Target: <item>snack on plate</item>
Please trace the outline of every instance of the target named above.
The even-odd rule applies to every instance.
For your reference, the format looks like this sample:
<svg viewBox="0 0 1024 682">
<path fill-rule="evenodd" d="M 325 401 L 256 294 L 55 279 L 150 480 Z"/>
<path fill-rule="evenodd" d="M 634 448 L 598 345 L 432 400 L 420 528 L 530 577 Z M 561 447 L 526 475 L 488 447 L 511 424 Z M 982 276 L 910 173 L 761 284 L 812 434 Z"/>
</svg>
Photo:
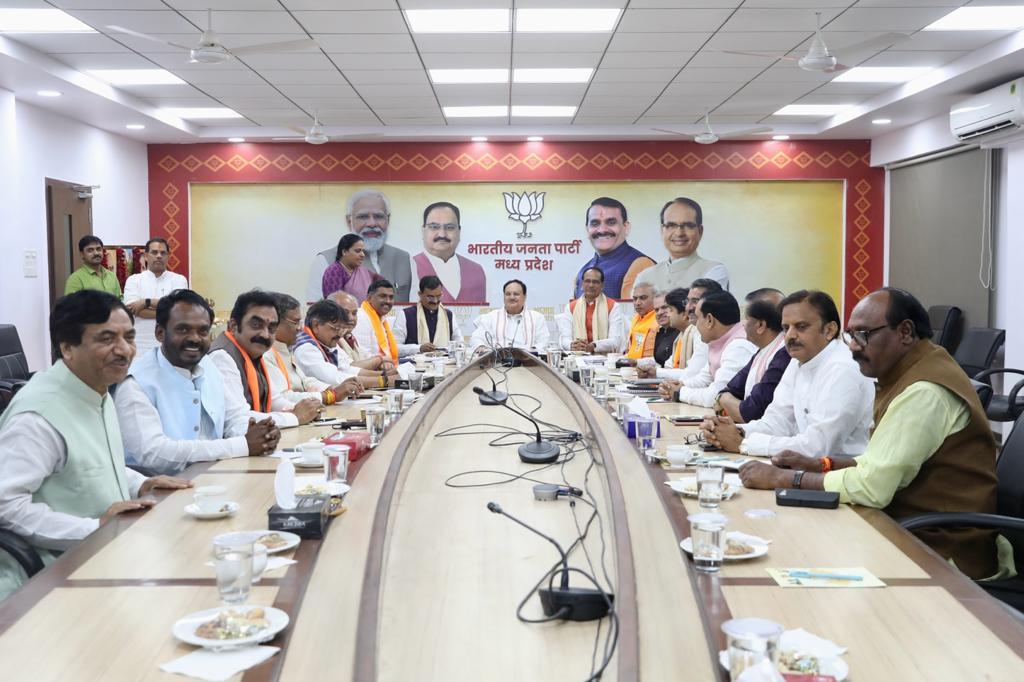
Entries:
<svg viewBox="0 0 1024 682">
<path fill-rule="evenodd" d="M 299 496 L 303 496 L 322 495 L 326 493 L 326 484 L 306 484 L 305 486 L 297 490 L 295 494 Z"/>
<path fill-rule="evenodd" d="M 731 538 L 727 538 L 724 551 L 725 556 L 740 556 L 749 554 L 754 552 L 754 547 L 750 545 Z"/>
<path fill-rule="evenodd" d="M 275 532 L 274 532 L 261 536 L 256 542 L 264 546 L 269 550 L 274 550 L 287 544 L 287 541 L 282 536 Z"/>
<path fill-rule="evenodd" d="M 204 639 L 219 640 L 232 640 L 246 638 L 257 634 L 268 627 L 269 623 L 262 608 L 254 608 L 244 612 L 232 610 L 220 612 L 213 620 L 200 624 L 195 631 L 196 636 Z"/>
<path fill-rule="evenodd" d="M 797 651 L 789 650 L 780 652 L 778 667 L 782 673 L 816 674 L 820 672 L 820 667 L 819 660 L 815 657 Z"/>
</svg>

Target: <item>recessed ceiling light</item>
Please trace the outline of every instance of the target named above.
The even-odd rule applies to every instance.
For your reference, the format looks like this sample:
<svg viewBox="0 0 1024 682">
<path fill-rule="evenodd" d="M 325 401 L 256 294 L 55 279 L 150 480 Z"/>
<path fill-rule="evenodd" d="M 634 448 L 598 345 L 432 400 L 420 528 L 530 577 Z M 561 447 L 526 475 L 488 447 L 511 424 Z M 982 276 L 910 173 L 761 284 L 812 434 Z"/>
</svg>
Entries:
<svg viewBox="0 0 1024 682">
<path fill-rule="evenodd" d="M 52 90 L 39 90 L 36 94 L 42 97 L 50 97 L 50 98 L 63 96 L 60 91 Z"/>
<path fill-rule="evenodd" d="M 485 136 L 473 136 L 472 138 L 471 136 L 471 141 L 476 142 L 485 142 L 489 139 Z"/>
<path fill-rule="evenodd" d="M 1024 6 L 973 6 L 958 8 L 922 29 L 928 31 L 1001 30 L 1016 30 L 1024 27 Z"/>
<path fill-rule="evenodd" d="M 13 8 L 11 9 L 0 9 L 0 32 L 5 33 L 95 33 L 94 29 L 68 14 L 58 9 L 27 9 Z"/>
<path fill-rule="evenodd" d="M 851 106 L 848 104 L 790 104 L 776 111 L 773 115 L 782 116 L 816 116 L 821 117 L 833 115 Z"/>
<path fill-rule="evenodd" d="M 527 136 L 527 141 L 532 142 L 536 142 L 543 141 L 544 138 L 541 136 L 529 136 L 528 138 Z"/>
<path fill-rule="evenodd" d="M 778 141 L 782 141 L 789 140 L 791 136 L 787 135 L 774 135 L 773 134 L 772 139 Z"/>
<path fill-rule="evenodd" d="M 217 119 L 242 118 L 242 115 L 226 107 L 173 107 L 161 109 L 166 113 L 184 119 Z"/>
<path fill-rule="evenodd" d="M 242 143 L 246 141 L 244 137 L 231 137 L 227 140 L 232 143 Z"/>
<path fill-rule="evenodd" d="M 518 68 L 513 70 L 513 82 L 518 83 L 588 83 L 595 69 L 590 68 Z"/>
<path fill-rule="evenodd" d="M 501 83 L 507 83 L 509 79 L 509 69 L 499 68 L 495 69 L 429 69 L 430 80 L 436 84 Z"/>
<path fill-rule="evenodd" d="M 515 31 L 520 32 L 553 32 L 557 33 L 580 32 L 609 32 L 614 28 L 620 14 L 621 9 L 557 9 L 516 9 Z"/>
<path fill-rule="evenodd" d="M 892 123 L 891 119 L 885 118 L 879 118 L 874 120 L 873 118 L 872 123 L 876 125 L 886 125 Z"/>
<path fill-rule="evenodd" d="M 124 127 L 129 130 L 141 130 L 145 129 L 145 125 L 141 124 L 128 124 Z"/>
<path fill-rule="evenodd" d="M 468 33 L 491 32 L 509 32 L 511 22 L 510 9 L 408 9 L 404 11 L 410 30 L 414 33 Z"/>
<path fill-rule="evenodd" d="M 577 108 L 576 106 L 557 106 L 545 105 L 541 106 L 527 105 L 513 105 L 511 112 L 512 116 L 529 117 L 570 117 L 574 116 Z"/>
<path fill-rule="evenodd" d="M 504 117 L 508 115 L 508 106 L 500 105 L 502 106 L 451 106 L 443 107 L 444 116 L 449 118 L 470 117 Z"/>
<path fill-rule="evenodd" d="M 908 82 L 928 71 L 932 67 L 856 67 L 843 72 L 832 81 L 834 82 L 865 83 L 897 83 Z"/>
<path fill-rule="evenodd" d="M 163 69 L 99 69 L 86 71 L 90 74 L 113 85 L 150 85 L 185 84 L 185 81 L 172 73 Z"/>
</svg>

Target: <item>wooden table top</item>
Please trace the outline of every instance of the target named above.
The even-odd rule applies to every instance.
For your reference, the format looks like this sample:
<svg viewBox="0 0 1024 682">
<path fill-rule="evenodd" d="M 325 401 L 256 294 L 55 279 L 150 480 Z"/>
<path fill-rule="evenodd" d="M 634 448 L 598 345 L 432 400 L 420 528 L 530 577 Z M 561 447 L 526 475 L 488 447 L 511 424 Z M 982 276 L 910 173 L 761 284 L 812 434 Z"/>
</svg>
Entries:
<svg viewBox="0 0 1024 682">
<path fill-rule="evenodd" d="M 603 547 L 623 629 L 605 680 L 729 679 L 713 657 L 724 643 L 719 625 L 730 617 L 762 616 L 791 628 L 802 627 L 847 647 L 852 680 L 1018 680 L 1024 667 L 1024 629 L 988 596 L 878 510 L 846 506 L 834 511 L 775 507 L 772 491 L 742 490 L 720 506 L 731 527 L 772 540 L 770 553 L 756 560 L 726 564 L 717 577 L 698 573 L 677 543 L 689 534 L 687 515 L 698 507 L 670 490 L 664 482 L 693 472 L 668 471 L 638 453 L 603 406 L 543 367 L 521 367 L 508 372 L 511 390 L 543 401 L 536 416 L 588 435 L 601 462 L 588 472 L 589 458 L 579 453 L 565 465 L 530 474 L 531 479 L 579 484 L 586 477 L 604 525 L 591 531 L 584 546 L 595 563 Z M 334 519 L 324 540 L 304 540 L 293 554 L 296 564 L 267 575 L 253 591 L 252 603 L 272 604 L 288 612 L 293 622 L 272 643 L 283 651 L 239 677 L 246 681 L 316 679 L 326 674 L 352 680 L 583 679 L 590 672 L 595 623 L 522 624 L 515 618 L 516 603 L 559 557 L 552 546 L 517 525 L 485 510 L 490 500 L 567 545 L 578 535 L 568 502 L 534 502 L 529 479 L 476 489 L 445 486 L 451 475 L 475 469 L 527 474 L 512 448 L 491 448 L 489 434 L 436 437 L 440 430 L 482 422 L 516 430 L 530 425 L 502 407 L 481 408 L 471 386 L 491 386 L 474 365 L 453 375 L 400 418 L 374 452 L 352 467 L 353 489 L 345 498 L 346 513 Z M 215 579 L 208 565 L 212 536 L 232 530 L 265 528 L 277 459 L 253 457 L 196 465 L 186 472 L 198 484 L 225 484 L 242 508 L 227 520 L 197 521 L 183 513 L 192 491 L 160 492 L 157 507 L 141 515 L 118 517 L 71 550 L 0 605 L 0 657 L 18 661 L 26 680 L 173 679 L 157 667 L 191 650 L 171 637 L 171 623 L 190 612 L 217 606 Z M 888 584 L 876 589 L 778 588 L 764 568 L 792 566 L 864 566 Z M 308 426 L 284 431 L 282 448 L 333 432 L 327 426 Z M 695 430 L 662 421 L 661 447 Z M 651 409 L 662 414 L 693 414 L 698 407 L 652 402 Z M 347 419 L 358 415 L 358 407 L 336 406 L 327 413 Z M 774 518 L 749 518 L 743 511 L 770 508 Z M 524 614 L 536 618 L 540 609 L 535 597 L 525 604 Z M 569 565 L 587 567 L 587 557 L 577 549 Z M 477 474 L 461 482 L 495 480 L 495 474 Z M 533 409 L 532 398 L 515 397 L 521 408 Z M 576 517 L 586 519 L 586 505 L 576 504 Z"/>
</svg>

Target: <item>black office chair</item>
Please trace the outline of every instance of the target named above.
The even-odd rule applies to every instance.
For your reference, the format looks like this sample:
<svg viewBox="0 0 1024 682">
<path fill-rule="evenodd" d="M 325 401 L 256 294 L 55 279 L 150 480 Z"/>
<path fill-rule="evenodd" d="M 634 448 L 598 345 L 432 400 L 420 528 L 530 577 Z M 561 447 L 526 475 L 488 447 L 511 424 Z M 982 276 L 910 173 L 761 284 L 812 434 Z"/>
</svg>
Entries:
<svg viewBox="0 0 1024 682">
<path fill-rule="evenodd" d="M 993 395 L 989 404 L 985 407 L 988 418 L 993 421 L 1004 422 L 1015 422 L 1024 412 L 1024 379 L 1020 379 L 1011 389 L 1008 395 L 998 394 Z M 1012 374 L 1024 377 L 1024 370 L 1005 368 L 1007 369 L 991 369 L 985 370 L 976 375 L 973 380 L 991 384 L 991 376 Z"/>
<path fill-rule="evenodd" d="M 964 370 L 969 377 L 974 378 L 980 373 L 991 368 L 997 353 L 1005 339 L 1005 330 L 990 328 L 972 327 L 966 331 L 953 357 Z"/>
<path fill-rule="evenodd" d="M 956 306 L 938 305 L 929 307 L 928 313 L 933 334 L 933 342 L 945 348 L 951 355 L 955 353 L 962 337 L 964 323 L 962 310 Z"/>
<path fill-rule="evenodd" d="M 31 375 L 28 369 L 27 361 L 15 326 L 8 324 L 0 324 L 0 413 L 7 406 L 15 393 L 27 382 Z"/>
<path fill-rule="evenodd" d="M 20 536 L 6 529 L 0 529 L 0 551 L 6 551 L 23 568 L 29 579 L 44 568 L 44 563 L 35 549 Z"/>
<path fill-rule="evenodd" d="M 983 409 L 987 409 L 993 397 L 993 387 L 979 380 L 971 379 L 971 383 L 975 389 L 982 405 Z"/>
<path fill-rule="evenodd" d="M 933 528 L 954 526 L 991 529 L 995 529 L 1011 543 L 1018 572 L 1024 571 L 1024 417 L 1017 420 L 1004 446 L 997 462 L 997 513 L 930 513 L 903 519 L 899 522 L 903 528 L 911 531 L 923 528 Z M 1024 611 L 1024 575 L 1019 575 L 1014 578 L 990 581 L 976 581 L 978 585 L 992 596 L 1020 611 Z"/>
</svg>

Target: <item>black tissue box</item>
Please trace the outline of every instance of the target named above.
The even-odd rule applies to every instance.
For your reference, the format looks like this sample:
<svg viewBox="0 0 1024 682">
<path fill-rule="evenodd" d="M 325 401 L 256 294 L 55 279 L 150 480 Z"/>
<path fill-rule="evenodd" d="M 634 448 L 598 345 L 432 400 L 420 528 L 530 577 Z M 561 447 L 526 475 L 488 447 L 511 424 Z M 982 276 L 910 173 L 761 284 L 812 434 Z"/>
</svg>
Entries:
<svg viewBox="0 0 1024 682">
<path fill-rule="evenodd" d="M 274 531 L 286 531 L 297 535 L 303 538 L 322 538 L 329 520 L 330 497 L 326 495 L 297 496 L 297 506 L 293 509 L 282 509 L 275 504 L 268 511 L 268 529 Z"/>
</svg>

